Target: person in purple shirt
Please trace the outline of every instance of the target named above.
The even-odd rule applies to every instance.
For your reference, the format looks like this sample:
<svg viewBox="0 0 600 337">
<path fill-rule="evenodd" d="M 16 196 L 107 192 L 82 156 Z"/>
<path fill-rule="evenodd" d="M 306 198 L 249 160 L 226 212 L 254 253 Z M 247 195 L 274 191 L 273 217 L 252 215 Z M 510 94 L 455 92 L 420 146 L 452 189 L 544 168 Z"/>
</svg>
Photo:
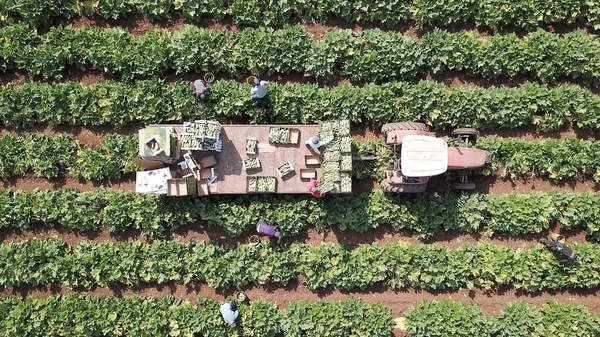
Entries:
<svg viewBox="0 0 600 337">
<path fill-rule="evenodd" d="M 257 225 L 257 232 L 262 235 L 268 236 L 270 238 L 280 238 L 280 234 L 279 227 L 278 223 L 274 222 L 272 223 L 274 224 L 270 225 L 263 219 L 260 219 Z"/>
</svg>

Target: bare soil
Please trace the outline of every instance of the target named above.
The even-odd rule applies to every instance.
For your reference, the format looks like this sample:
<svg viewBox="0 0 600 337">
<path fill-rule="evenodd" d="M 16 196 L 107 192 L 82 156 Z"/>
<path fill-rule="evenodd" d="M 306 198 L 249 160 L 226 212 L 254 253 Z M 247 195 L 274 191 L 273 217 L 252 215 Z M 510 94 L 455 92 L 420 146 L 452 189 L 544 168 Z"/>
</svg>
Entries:
<svg viewBox="0 0 600 337">
<path fill-rule="evenodd" d="M 375 243 L 379 245 L 383 245 L 400 242 L 407 242 L 411 244 L 438 244 L 451 248 L 457 248 L 464 244 L 476 244 L 482 242 L 506 246 L 513 249 L 530 247 L 536 244 L 540 239 L 545 238 L 552 232 L 561 232 L 570 244 L 582 244 L 588 242 L 585 231 L 581 230 L 561 231 L 555 223 L 550 229 L 538 234 L 522 235 L 509 235 L 498 233 L 490 237 L 486 236 L 483 232 L 473 233 L 468 233 L 457 231 L 442 232 L 427 239 L 419 239 L 413 231 L 407 230 L 397 230 L 387 225 L 361 233 L 350 230 L 341 230 L 334 225 L 321 232 L 313 228 L 309 228 L 296 236 L 282 239 L 282 243 L 289 242 L 303 243 L 314 245 L 325 243 L 341 244 L 351 248 L 361 244 Z M 36 225 L 34 229 L 24 231 L 4 228 L 0 228 L 0 240 L 6 242 L 19 242 L 26 239 L 59 237 L 70 245 L 75 245 L 83 240 L 95 243 L 108 242 L 116 243 L 133 240 L 139 240 L 145 242 L 153 241 L 138 231 L 132 230 L 122 235 L 116 235 L 104 230 L 83 232 L 71 230 L 60 226 L 42 225 Z M 184 242 L 195 241 L 217 242 L 222 244 L 236 246 L 247 244 L 251 236 L 255 234 L 253 231 L 247 232 L 236 238 L 229 235 L 220 228 L 210 226 L 204 221 L 200 221 L 182 227 L 162 239 L 171 239 Z"/>
<path fill-rule="evenodd" d="M 320 300 L 331 301 L 347 300 L 349 295 L 367 302 L 377 303 L 385 306 L 391 310 L 394 317 L 402 317 L 407 309 L 418 304 L 421 300 L 441 300 L 449 298 L 458 301 L 465 301 L 475 303 L 480 306 L 486 315 L 498 314 L 507 304 L 518 301 L 525 301 L 538 306 L 542 306 L 550 300 L 562 303 L 568 303 L 584 305 L 593 313 L 600 313 L 600 297 L 597 289 L 585 290 L 568 290 L 533 293 L 527 293 L 509 288 L 490 291 L 486 291 L 478 289 L 470 290 L 466 289 L 443 291 L 430 291 L 418 289 L 401 289 L 397 290 L 382 286 L 378 286 L 367 290 L 345 291 L 330 289 L 311 291 L 305 285 L 294 283 L 284 287 L 274 287 L 268 286 L 258 287 L 250 286 L 239 289 L 218 290 L 205 285 L 195 284 L 184 285 L 171 282 L 163 285 L 151 284 L 133 287 L 121 287 L 99 288 L 91 290 L 72 290 L 60 285 L 53 285 L 41 287 L 28 287 L 0 288 L 0 296 L 4 297 L 8 296 L 46 298 L 53 295 L 79 293 L 101 296 L 140 296 L 157 297 L 170 296 L 193 303 L 197 303 L 197 297 L 201 296 L 215 300 L 223 301 L 240 290 L 244 291 L 250 300 L 256 300 L 260 299 L 277 303 L 281 308 L 300 300 L 316 301 Z"/>
</svg>

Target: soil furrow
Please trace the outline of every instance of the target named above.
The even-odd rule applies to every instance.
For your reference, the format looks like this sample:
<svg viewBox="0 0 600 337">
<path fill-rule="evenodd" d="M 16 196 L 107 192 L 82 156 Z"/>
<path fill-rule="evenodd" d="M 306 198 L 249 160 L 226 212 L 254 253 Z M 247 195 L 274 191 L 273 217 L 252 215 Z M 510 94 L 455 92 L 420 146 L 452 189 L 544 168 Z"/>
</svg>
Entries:
<svg viewBox="0 0 600 337">
<path fill-rule="evenodd" d="M 509 247 L 514 249 L 531 247 L 537 243 L 539 239 L 546 238 L 551 231 L 559 232 L 558 228 L 554 227 L 538 234 L 524 235 L 511 235 L 498 233 L 489 238 L 483 232 L 475 233 L 467 233 L 459 231 L 444 232 L 427 239 L 419 239 L 413 231 L 407 230 L 396 230 L 389 226 L 384 226 L 361 233 L 349 230 L 344 231 L 332 226 L 321 232 L 313 228 L 308 229 L 297 236 L 284 238 L 282 242 L 293 242 L 317 245 L 323 243 L 342 244 L 349 248 L 353 248 L 360 244 L 367 244 L 374 243 L 381 245 L 396 243 L 400 241 L 407 242 L 414 245 L 419 244 L 438 244 L 454 249 L 466 244 L 474 245 L 482 242 Z M 21 231 L 13 229 L 0 228 L 0 241 L 5 242 L 18 242 L 33 238 L 47 238 L 58 237 L 70 245 L 75 245 L 80 242 L 85 241 L 96 243 L 109 242 L 116 243 L 134 240 L 145 242 L 152 241 L 135 230 L 121 235 L 113 235 L 106 230 L 98 231 L 81 232 L 73 231 L 63 227 L 44 226 L 40 225 L 31 230 Z M 237 238 L 231 237 L 220 228 L 208 226 L 205 222 L 200 221 L 175 230 L 167 239 L 172 239 L 184 242 L 195 241 L 207 241 L 216 242 L 227 245 L 240 245 L 247 244 L 254 232 L 247 232 Z M 586 232 L 582 230 L 561 231 L 569 244 L 580 244 L 587 243 Z"/>
<path fill-rule="evenodd" d="M 385 306 L 391 310 L 394 317 L 401 317 L 408 308 L 423 300 L 442 300 L 448 298 L 458 301 L 466 301 L 476 303 L 488 315 L 498 314 L 509 302 L 524 301 L 540 306 L 551 300 L 561 303 L 568 303 L 584 305 L 593 313 L 600 313 L 600 297 L 597 289 L 585 290 L 569 290 L 532 293 L 527 293 L 512 289 L 501 289 L 487 292 L 479 289 L 470 290 L 466 289 L 443 291 L 429 291 L 417 289 L 407 289 L 395 290 L 382 286 L 371 288 L 366 290 L 348 291 L 343 291 L 331 289 L 312 291 L 303 285 L 294 283 L 284 287 L 257 287 L 251 286 L 240 289 L 218 290 L 205 285 L 191 284 L 187 285 L 172 283 L 162 285 L 149 285 L 130 287 L 97 288 L 92 290 L 75 291 L 59 285 L 53 285 L 42 287 L 28 287 L 0 288 L 0 296 L 4 297 L 9 296 L 45 298 L 53 295 L 79 293 L 102 296 L 149 296 L 153 297 L 170 296 L 197 304 L 197 296 L 201 296 L 216 300 L 222 301 L 239 290 L 243 290 L 250 300 L 262 299 L 271 302 L 276 302 L 281 307 L 285 307 L 291 303 L 301 300 L 315 301 L 320 300 L 332 301 L 339 300 L 345 300 L 350 296 Z"/>
</svg>

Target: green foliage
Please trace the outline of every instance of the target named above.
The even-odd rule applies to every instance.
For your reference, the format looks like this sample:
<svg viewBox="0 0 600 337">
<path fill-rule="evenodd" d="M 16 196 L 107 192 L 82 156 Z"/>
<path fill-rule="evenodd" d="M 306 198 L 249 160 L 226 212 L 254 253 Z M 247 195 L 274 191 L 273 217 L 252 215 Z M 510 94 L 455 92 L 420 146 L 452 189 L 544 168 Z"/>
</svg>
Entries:
<svg viewBox="0 0 600 337">
<path fill-rule="evenodd" d="M 249 305 L 239 304 L 240 322 L 236 327 L 231 327 L 222 321 L 219 310 L 220 302 L 200 297 L 197 305 L 170 297 L 105 297 L 74 294 L 40 299 L 31 297 L 26 299 L 7 297 L 0 299 L 0 336 L 44 337 L 63 336 L 104 336 L 108 337 L 133 336 L 257 336 L 265 337 L 284 336 L 297 336 L 287 332 L 285 325 L 292 320 L 311 322 L 302 326 L 306 336 L 339 337 L 349 336 L 344 331 L 359 331 L 366 336 L 382 337 L 390 335 L 392 318 L 389 310 L 379 305 L 364 303 L 351 299 L 345 302 L 297 302 L 288 309 L 278 309 L 276 304 L 253 300 Z M 348 328 L 325 333 L 330 330 L 331 321 Z M 353 312 L 353 316 L 348 315 L 348 311 Z M 296 309 L 302 306 L 303 312 Z"/>
<path fill-rule="evenodd" d="M 422 301 L 415 307 L 411 307 L 405 314 L 407 321 L 407 332 L 413 337 L 469 336 L 492 337 L 543 337 L 557 335 L 568 337 L 590 337 L 598 335 L 600 331 L 600 321 L 583 306 L 570 304 L 559 304 L 555 302 L 549 302 L 540 308 L 524 302 L 509 303 L 499 315 L 486 317 L 475 304 L 446 300 L 441 302 L 435 301 Z"/>
<path fill-rule="evenodd" d="M 0 285 L 8 287 L 29 285 L 36 286 L 59 283 L 71 288 L 87 288 L 126 285 L 132 286 L 147 283 L 164 284 L 168 282 L 187 283 L 205 283 L 217 289 L 232 289 L 250 285 L 259 286 L 268 284 L 284 286 L 292 281 L 302 282 L 311 290 L 334 288 L 348 290 L 370 288 L 381 284 L 394 288 L 452 289 L 478 287 L 486 290 L 507 286 L 531 292 L 569 288 L 578 289 L 591 289 L 600 285 L 597 275 L 600 270 L 600 245 L 588 244 L 574 245 L 573 249 L 582 257 L 583 263 L 573 263 L 562 260 L 540 244 L 530 248 L 513 250 L 509 248 L 490 244 L 464 245 L 457 249 L 431 244 L 410 245 L 406 243 L 389 244 L 385 246 L 374 244 L 362 244 L 351 250 L 340 245 L 326 244 L 315 246 L 295 243 L 278 246 L 266 244 L 235 246 L 225 246 L 203 242 L 155 241 L 151 243 L 123 242 L 118 244 L 81 242 L 75 246 L 68 246 L 60 239 L 31 239 L 17 243 L 13 242 L 0 244 Z"/>
<path fill-rule="evenodd" d="M 482 137 L 477 140 L 475 147 L 485 150 L 492 155 L 492 162 L 485 170 L 488 174 L 495 175 L 500 168 L 500 175 L 513 179 L 519 176 L 542 176 L 557 180 L 577 179 L 586 176 L 592 176 L 596 181 L 600 181 L 600 160 L 597 155 L 600 148 L 600 142 L 593 140 L 585 140 L 574 138 L 569 138 L 562 140 L 551 139 L 527 141 L 489 137 Z"/>
<path fill-rule="evenodd" d="M 97 70 L 112 74 L 122 74 L 124 79 L 158 76 L 168 71 L 182 72 L 197 71 L 223 72 L 230 76 L 240 76 L 248 73 L 259 74 L 297 74 L 326 79 L 341 74 L 354 81 L 375 82 L 422 79 L 425 74 L 455 69 L 465 72 L 469 75 L 491 79 L 524 75 L 551 82 L 563 79 L 576 79 L 592 86 L 600 86 L 600 37 L 579 31 L 560 35 L 555 33 L 535 32 L 520 38 L 514 34 L 478 36 L 476 32 L 451 33 L 435 30 L 418 39 L 400 33 L 369 29 L 360 32 L 334 29 L 324 34 L 321 39 L 313 40 L 312 35 L 300 26 L 285 26 L 281 29 L 249 28 L 236 33 L 186 26 L 173 33 L 163 29 L 152 29 L 137 39 L 120 28 L 102 29 L 86 27 L 78 29 L 68 26 L 53 27 L 47 34 L 39 34 L 33 29 L 20 24 L 0 28 L 1 63 L 4 70 L 26 70 L 29 75 L 50 78 L 62 78 L 68 65 L 84 70 Z M 18 33 L 14 40 L 10 33 Z M 522 113 L 538 109 L 533 107 Z M 556 103 L 550 100 L 545 106 Z"/>
<path fill-rule="evenodd" d="M 248 87 L 236 81 L 218 81 L 212 84 L 212 96 L 209 102 L 196 102 L 191 88 L 184 82 L 167 83 L 157 79 L 126 82 L 105 81 L 87 86 L 76 83 L 54 83 L 26 82 L 21 85 L 7 85 L 0 87 L 0 121 L 5 127 L 24 128 L 37 123 L 47 123 L 51 125 L 126 125 L 133 122 L 154 123 L 188 120 L 193 118 L 214 119 L 245 118 L 254 123 L 313 123 L 326 119 L 349 119 L 356 123 L 367 122 L 375 124 L 398 121 L 422 121 L 439 130 L 455 127 L 473 127 L 484 130 L 536 125 L 539 131 L 556 131 L 572 121 L 579 127 L 592 130 L 600 130 L 600 98 L 588 90 L 575 85 L 562 84 L 554 87 L 529 82 L 515 88 L 502 87 L 485 89 L 475 89 L 466 87 L 448 88 L 441 83 L 423 81 L 413 84 L 402 82 L 363 86 L 343 85 L 332 88 L 320 88 L 314 85 L 270 83 L 269 87 L 270 105 L 265 108 L 257 108 L 250 98 Z M 378 151 L 369 149 L 369 156 Z M 190 59 L 200 59 L 200 54 Z M 214 56 L 219 60 L 225 56 Z"/>
<path fill-rule="evenodd" d="M 259 1 L 237 0 L 226 1 L 206 0 L 202 1 L 194 0 L 169 1 L 103 0 L 88 2 L 81 0 L 52 0 L 43 2 L 28 0 L 4 0 L 4 5 L 0 11 L 0 22 L 24 21 L 36 24 L 42 24 L 54 18 L 79 16 L 82 12 L 88 15 L 113 19 L 124 18 L 136 12 L 145 13 L 151 20 L 172 19 L 175 12 L 181 12 L 190 22 L 199 23 L 206 14 L 219 18 L 231 17 L 235 23 L 243 25 L 262 25 L 269 26 L 285 24 L 293 18 L 299 18 L 306 22 L 325 21 L 333 17 L 355 23 L 378 22 L 389 25 L 396 24 L 411 20 L 422 26 L 446 26 L 473 22 L 478 26 L 490 27 L 494 29 L 509 27 L 524 29 L 534 29 L 546 24 L 568 24 L 579 23 L 598 28 L 600 23 L 598 4 L 592 1 L 578 0 L 569 0 L 554 1 L 549 0 L 529 1 L 491 0 L 480 1 L 422 0 L 410 0 L 330 1 L 324 2 L 315 0 L 305 1 Z"/>
<path fill-rule="evenodd" d="M 296 236 L 311 226 L 320 230 L 329 227 L 362 232 L 390 224 L 395 230 L 404 229 L 414 230 L 419 238 L 427 238 L 444 231 L 476 232 L 484 230 L 488 233 L 533 234 L 545 232 L 554 222 L 560 222 L 565 229 L 585 228 L 592 239 L 598 240 L 600 236 L 600 195 L 591 193 L 575 193 L 560 191 L 546 193 L 485 195 L 481 194 L 423 194 L 415 197 L 411 196 L 386 194 L 379 191 L 352 196 L 333 196 L 320 200 L 306 196 L 214 196 L 210 198 L 179 198 L 159 197 L 115 190 L 108 191 L 101 189 L 91 192 L 58 189 L 51 191 L 0 191 L 0 228 L 31 229 L 40 224 L 56 224 L 78 231 L 103 229 L 115 234 L 122 234 L 133 229 L 153 237 L 160 237 L 186 225 L 205 219 L 210 226 L 220 227 L 231 236 L 238 236 L 245 232 L 253 231 L 260 218 L 279 222 L 283 236 Z"/>
<path fill-rule="evenodd" d="M 541 176 L 556 180 L 573 180 L 585 177 L 590 177 L 600 183 L 600 159 L 597 155 L 600 150 L 600 142 L 596 140 L 586 140 L 574 138 L 568 138 L 563 140 L 545 139 L 528 141 L 516 139 L 507 139 L 495 137 L 479 137 L 473 147 L 484 150 L 491 155 L 492 161 L 482 168 L 474 171 L 476 173 L 494 176 L 499 175 L 513 180 L 519 177 Z M 375 163 L 356 165 L 357 170 L 353 173 L 356 178 L 363 179 L 367 178 L 380 180 L 386 168 L 384 157 Z M 370 140 L 366 141 L 355 141 L 354 147 L 355 155 L 376 153 L 377 149 L 385 147 L 383 140 Z"/>
<path fill-rule="evenodd" d="M 35 176 L 50 179 L 68 171 L 71 176 L 90 180 L 117 179 L 121 177 L 122 172 L 134 172 L 136 167 L 132 160 L 137 156 L 137 137 L 114 135 L 109 135 L 105 138 L 105 142 L 95 149 L 79 145 L 77 141 L 65 136 L 57 136 L 49 137 L 38 134 L 31 134 L 24 136 L 15 136 L 8 134 L 0 138 L 0 177 L 20 176 L 30 172 Z"/>
<path fill-rule="evenodd" d="M 419 337 L 442 337 L 447 336 L 470 337 L 490 337 L 490 326 L 489 322 L 477 305 L 465 302 L 455 302 L 449 299 L 439 302 L 426 300 L 419 303 L 417 307 L 411 308 L 407 311 L 405 315 L 407 322 L 407 331 L 410 336 Z"/>
</svg>

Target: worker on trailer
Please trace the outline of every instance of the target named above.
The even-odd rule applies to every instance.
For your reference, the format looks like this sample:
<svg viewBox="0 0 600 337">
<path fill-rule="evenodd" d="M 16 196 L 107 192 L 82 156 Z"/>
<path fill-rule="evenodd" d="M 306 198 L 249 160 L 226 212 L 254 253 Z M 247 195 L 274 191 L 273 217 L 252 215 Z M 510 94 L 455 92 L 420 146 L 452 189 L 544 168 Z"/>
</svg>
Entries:
<svg viewBox="0 0 600 337">
<path fill-rule="evenodd" d="M 259 105 L 263 105 L 267 103 L 266 98 L 268 92 L 267 90 L 267 86 L 268 82 L 263 80 L 259 80 L 258 78 L 254 78 L 254 83 L 252 87 L 250 92 L 252 99 L 259 103 Z"/>
<path fill-rule="evenodd" d="M 327 145 L 332 142 L 335 138 L 336 137 L 332 136 L 327 139 L 322 141 L 318 136 L 313 136 L 306 140 L 305 144 L 315 150 Z"/>
<path fill-rule="evenodd" d="M 236 321 L 239 315 L 239 313 L 237 309 L 237 304 L 234 299 L 230 301 L 232 302 L 222 304 L 220 308 L 220 312 L 224 321 L 228 324 L 233 327 L 236 325 L 235 321 Z"/>
<path fill-rule="evenodd" d="M 270 238 L 280 238 L 280 230 L 279 226 L 277 222 L 273 222 L 270 226 L 265 220 L 261 218 L 258 223 L 257 226 L 257 230 L 258 234 L 267 236 Z"/>
<path fill-rule="evenodd" d="M 197 101 L 203 101 L 208 99 L 211 93 L 211 89 L 209 86 L 209 84 L 200 79 L 198 79 L 193 82 L 190 82 L 190 87 L 194 87 L 196 92 L 195 96 Z"/>
<path fill-rule="evenodd" d="M 561 254 L 571 261 L 581 262 L 581 257 L 576 255 L 576 253 L 565 244 L 561 242 L 552 240 L 541 239 L 540 242 L 542 243 L 552 251 L 556 253 L 560 253 Z"/>
<path fill-rule="evenodd" d="M 317 180 L 313 178 L 311 178 L 309 184 L 309 191 L 311 194 L 313 196 L 317 198 L 321 198 L 324 194 L 319 191 L 318 186 L 320 182 Z"/>
</svg>

